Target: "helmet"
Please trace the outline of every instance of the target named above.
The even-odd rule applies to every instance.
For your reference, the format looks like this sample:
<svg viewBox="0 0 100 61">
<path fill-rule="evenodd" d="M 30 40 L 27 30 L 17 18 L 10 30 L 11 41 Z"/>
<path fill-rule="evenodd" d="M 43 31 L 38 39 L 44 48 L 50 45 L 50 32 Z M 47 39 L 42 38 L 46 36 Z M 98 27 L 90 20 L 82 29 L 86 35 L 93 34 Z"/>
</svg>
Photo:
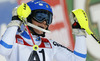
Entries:
<svg viewBox="0 0 100 61">
<path fill-rule="evenodd" d="M 30 18 L 32 18 L 37 21 L 40 22 L 44 22 L 42 21 L 46 20 L 48 26 L 49 25 L 52 23 L 52 18 L 53 14 L 52 9 L 49 4 L 43 1 L 39 0 L 35 1 L 31 1 L 26 4 L 30 7 L 30 8 L 32 12 L 31 11 Z M 29 22 L 30 22 L 30 21 L 29 20 Z"/>
<path fill-rule="evenodd" d="M 27 4 L 33 12 L 33 10 L 34 10 L 43 9 L 41 10 L 46 10 L 52 13 L 53 15 L 52 9 L 49 4 L 45 2 L 40 0 L 41 1 L 31 1 L 27 3 Z"/>
</svg>

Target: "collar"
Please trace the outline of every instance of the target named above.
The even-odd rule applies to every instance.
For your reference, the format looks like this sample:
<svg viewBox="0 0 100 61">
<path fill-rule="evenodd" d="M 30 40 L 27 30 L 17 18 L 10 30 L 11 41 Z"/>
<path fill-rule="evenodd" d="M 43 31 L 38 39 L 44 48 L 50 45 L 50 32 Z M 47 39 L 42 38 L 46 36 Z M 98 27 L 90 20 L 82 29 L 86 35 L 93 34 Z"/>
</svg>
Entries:
<svg viewBox="0 0 100 61">
<path fill-rule="evenodd" d="M 24 38 L 29 39 L 31 39 L 27 31 L 24 30 L 21 34 Z M 35 41 L 40 41 L 41 37 L 40 39 L 40 36 L 34 35 L 31 34 L 34 39 L 35 37 Z"/>
</svg>

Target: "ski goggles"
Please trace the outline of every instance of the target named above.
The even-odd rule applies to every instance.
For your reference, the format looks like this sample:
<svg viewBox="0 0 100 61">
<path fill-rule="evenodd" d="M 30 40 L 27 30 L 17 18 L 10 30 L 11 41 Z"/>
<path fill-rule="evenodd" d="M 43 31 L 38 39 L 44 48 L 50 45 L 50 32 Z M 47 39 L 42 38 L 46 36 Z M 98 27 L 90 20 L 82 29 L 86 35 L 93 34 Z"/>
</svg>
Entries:
<svg viewBox="0 0 100 61">
<path fill-rule="evenodd" d="M 53 16 L 50 12 L 46 11 L 38 10 L 39 11 L 35 11 L 33 15 L 33 19 L 37 21 L 37 22 L 41 22 L 46 21 L 46 24 L 49 25 L 52 23 L 52 16 Z"/>
</svg>

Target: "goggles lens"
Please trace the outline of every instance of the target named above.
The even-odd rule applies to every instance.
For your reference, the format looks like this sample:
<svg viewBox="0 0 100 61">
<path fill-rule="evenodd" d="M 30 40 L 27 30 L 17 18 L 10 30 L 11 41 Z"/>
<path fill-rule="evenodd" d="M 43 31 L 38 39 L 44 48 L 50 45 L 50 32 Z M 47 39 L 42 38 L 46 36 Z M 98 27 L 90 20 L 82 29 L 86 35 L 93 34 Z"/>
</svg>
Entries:
<svg viewBox="0 0 100 61">
<path fill-rule="evenodd" d="M 39 22 L 41 22 L 46 21 L 47 25 L 50 25 L 52 22 L 52 14 L 46 11 L 36 11 L 35 13 L 34 11 L 33 19 L 34 19 Z"/>
</svg>

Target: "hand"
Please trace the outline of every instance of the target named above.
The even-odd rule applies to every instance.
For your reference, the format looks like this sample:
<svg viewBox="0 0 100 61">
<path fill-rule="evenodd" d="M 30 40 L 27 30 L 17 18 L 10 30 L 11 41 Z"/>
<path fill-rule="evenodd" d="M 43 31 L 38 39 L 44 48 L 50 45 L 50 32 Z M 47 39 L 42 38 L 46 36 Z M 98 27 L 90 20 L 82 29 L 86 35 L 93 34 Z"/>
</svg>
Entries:
<svg viewBox="0 0 100 61">
<path fill-rule="evenodd" d="M 16 26 L 20 27 L 22 23 L 22 22 L 18 17 L 17 12 L 17 8 L 20 6 L 18 6 L 14 8 L 12 12 L 12 20 L 8 25 L 7 27 Z"/>
<path fill-rule="evenodd" d="M 21 19 L 19 20 L 25 21 L 23 19 L 27 18 L 30 14 L 31 13 L 31 9 L 30 8 L 27 4 L 23 3 L 17 8 L 17 13 L 19 18 Z"/>
<path fill-rule="evenodd" d="M 88 18 L 84 10 L 80 9 L 75 9 L 77 10 L 73 10 L 72 12 L 74 16 L 75 17 L 76 17 L 79 24 L 81 28 L 86 30 L 86 31 L 89 35 L 94 33 L 89 29 L 88 20 Z"/>
<path fill-rule="evenodd" d="M 18 17 L 17 12 L 17 8 L 20 6 L 18 6 L 14 8 L 12 12 L 12 21 L 15 20 L 21 21 Z"/>
<path fill-rule="evenodd" d="M 86 30 L 87 25 L 86 24 L 88 23 L 84 22 L 87 20 L 84 19 L 84 15 L 82 10 L 80 9 L 76 9 L 78 10 L 73 10 L 71 14 L 70 15 L 71 22 L 72 26 L 72 30 L 74 35 L 82 35 L 86 36 L 85 30 Z M 81 12 L 81 13 L 80 14 L 80 12 Z M 78 17 L 78 15 L 79 15 L 79 16 Z M 86 19 L 86 16 L 85 17 Z M 81 23 L 80 24 L 80 22 L 81 22 Z"/>
</svg>

